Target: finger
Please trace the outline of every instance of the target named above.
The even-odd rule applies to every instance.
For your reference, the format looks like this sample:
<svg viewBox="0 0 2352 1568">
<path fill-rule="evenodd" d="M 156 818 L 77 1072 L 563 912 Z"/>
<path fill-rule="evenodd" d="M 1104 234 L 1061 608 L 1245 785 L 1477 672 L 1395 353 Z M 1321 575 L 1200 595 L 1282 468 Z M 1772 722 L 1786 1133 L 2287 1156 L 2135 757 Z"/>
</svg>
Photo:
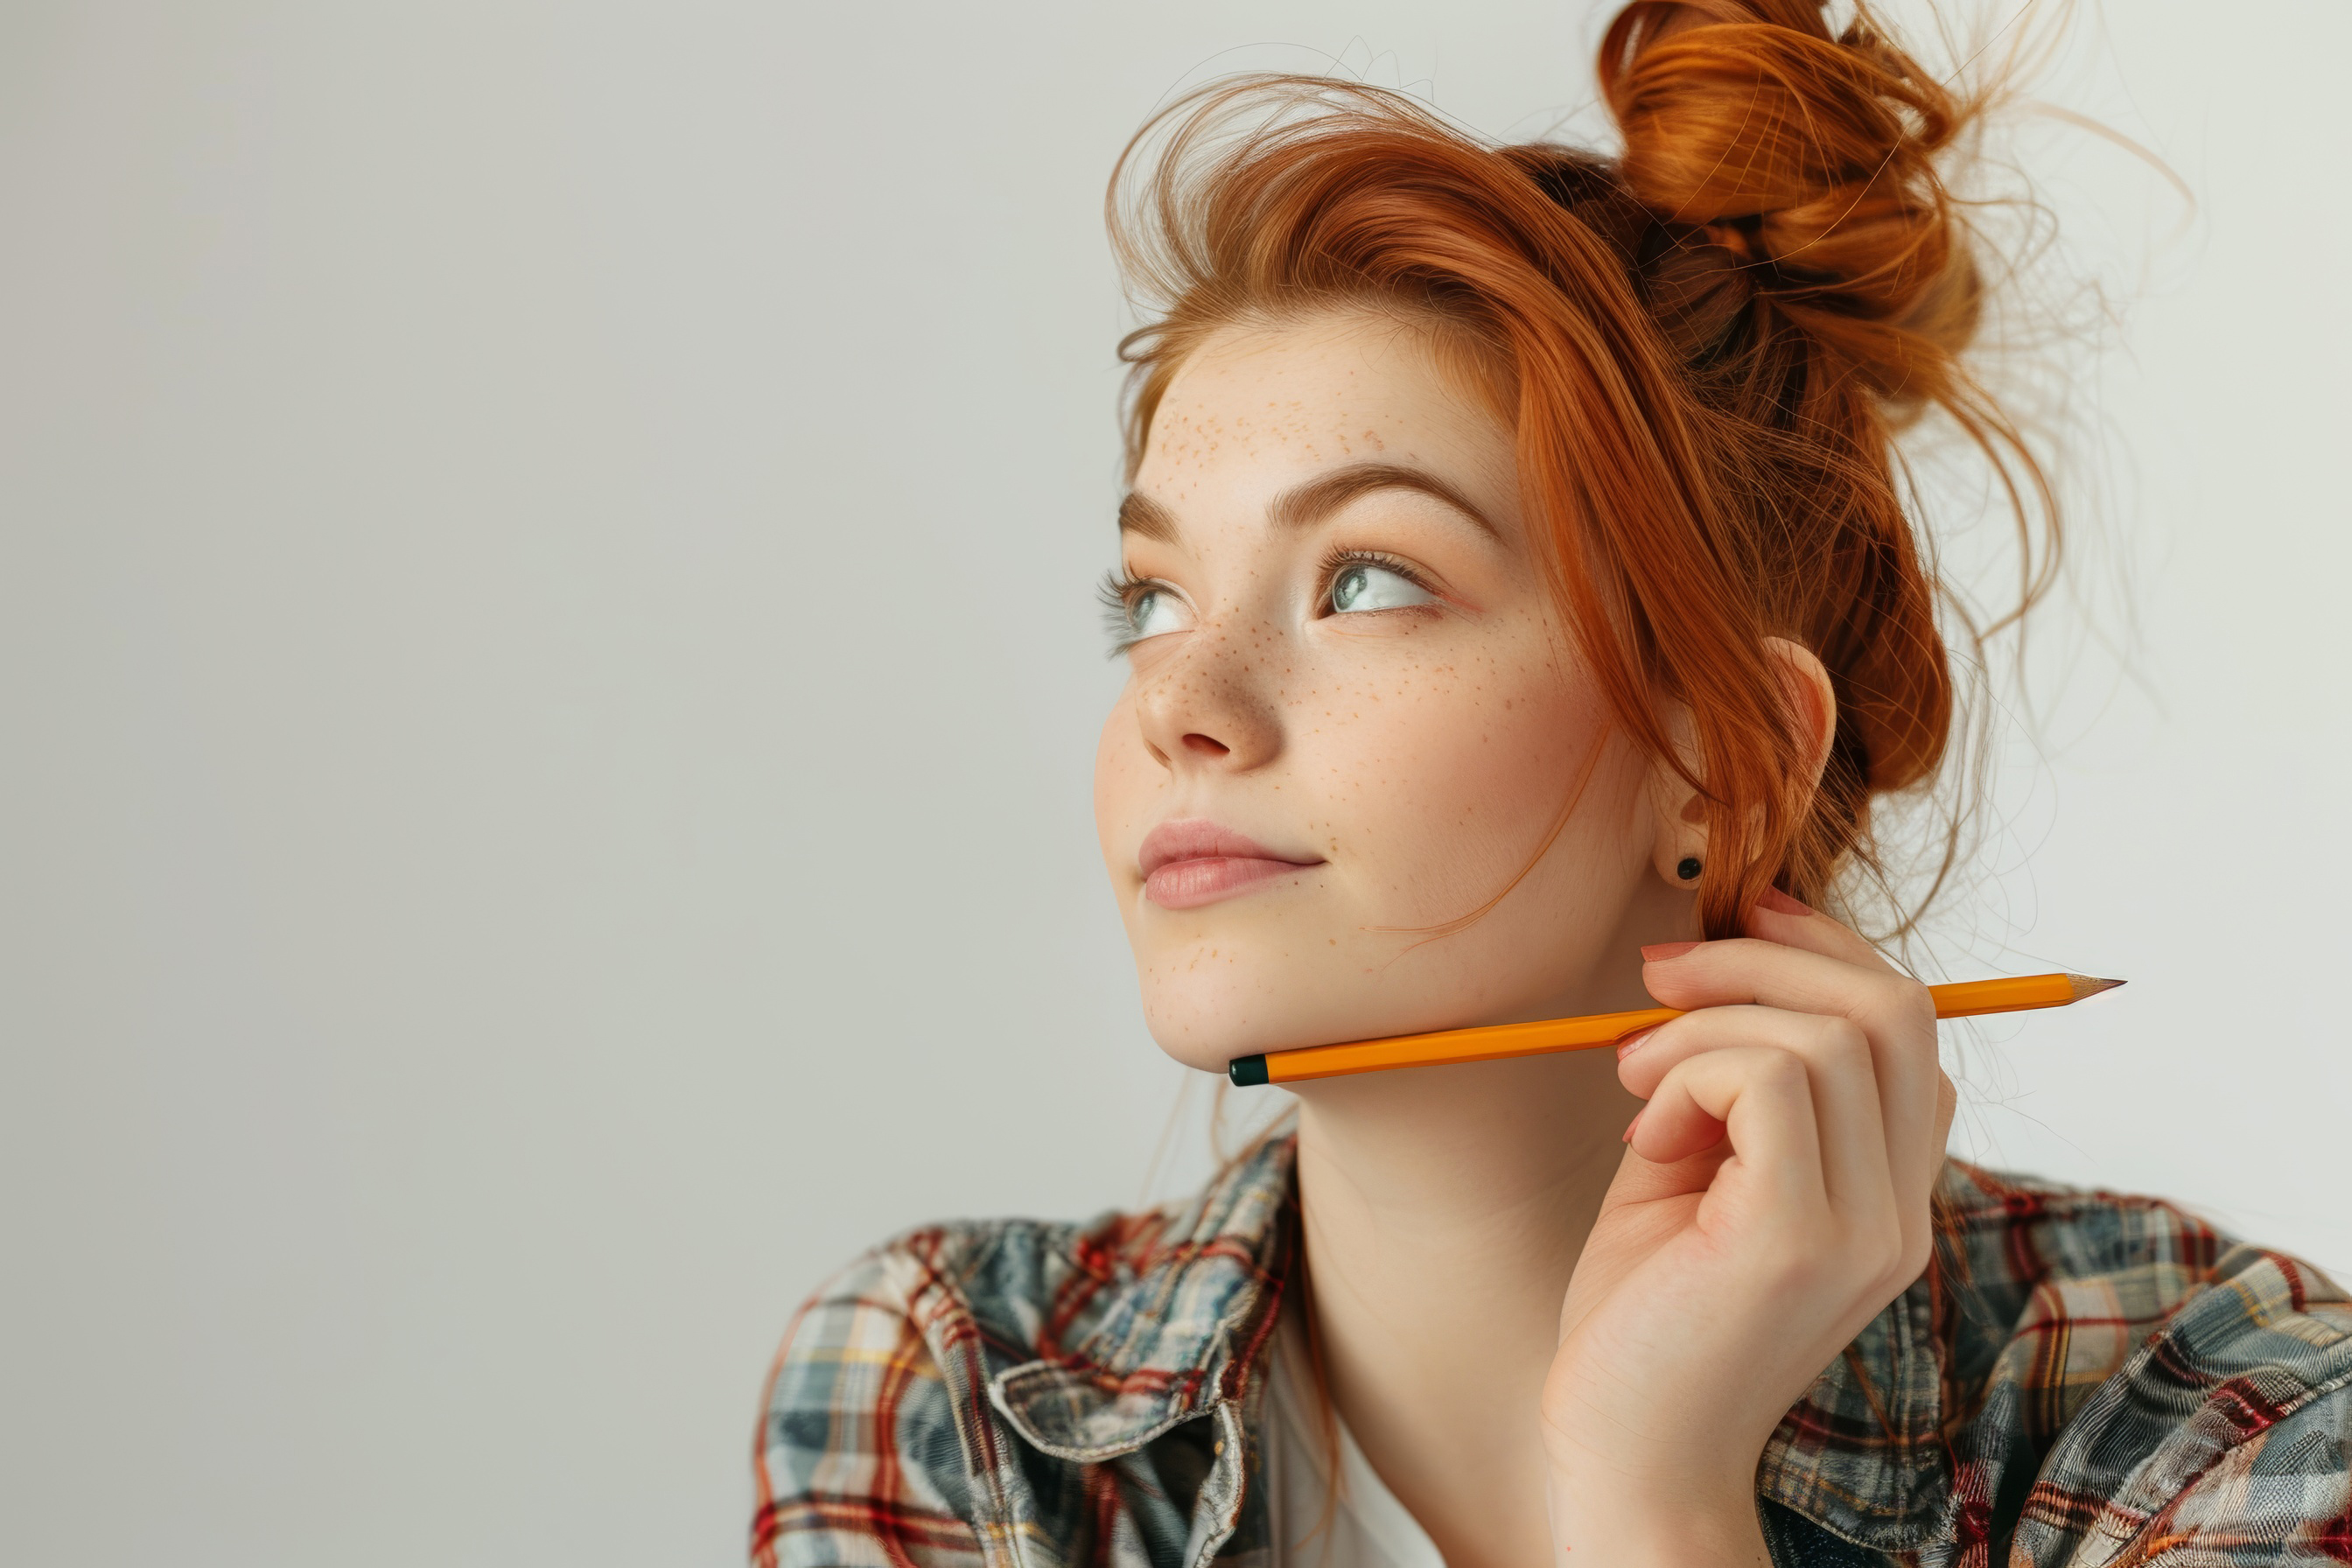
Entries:
<svg viewBox="0 0 2352 1568">
<path fill-rule="evenodd" d="M 1804 1062 L 1789 1052 L 1768 1047 L 1732 1047 L 1691 1057 L 1667 1074 L 1635 1124 L 1630 1142 L 1642 1159 L 1662 1164 L 1689 1158 L 1723 1140 L 1730 1143 L 1743 1184 L 1751 1190 L 1766 1212 L 1801 1224 L 1820 1223 L 1831 1214 L 1822 1172 L 1821 1142 L 1810 1076 Z"/>
<path fill-rule="evenodd" d="M 1820 953 L 1864 968 L 1888 973 L 1899 973 L 1870 942 L 1835 919 L 1812 909 L 1774 888 L 1752 905 L 1744 923 L 1749 935 Z"/>
<path fill-rule="evenodd" d="M 1750 1005 L 1843 1017 L 1860 1026 L 1871 1041 L 1891 1163 L 1906 1205 L 1924 1201 L 1944 1151 L 1933 1127 L 1938 1079 L 1933 997 L 1918 983 L 1885 968 L 1867 969 L 1832 956 L 1752 937 L 1705 942 L 1644 963 L 1644 983 L 1664 1005 L 1687 1009 Z"/>
<path fill-rule="evenodd" d="M 1647 989 L 1664 1005 L 1685 1008 L 1735 1003 L 1753 1003 L 1806 1012 L 1840 1014 L 1867 1024 L 1875 1016 L 1932 1020 L 1933 999 L 1918 983 L 1884 965 L 1867 966 L 1805 947 L 1757 937 L 1739 937 L 1644 950 L 1643 981 Z"/>
<path fill-rule="evenodd" d="M 1776 1049 L 1798 1059 L 1806 1069 L 1819 1138 L 1822 1185 L 1832 1208 L 1868 1229 L 1913 1240 L 1915 1228 L 1924 1234 L 1925 1210 L 1912 1215 L 1892 1166 L 1871 1044 L 1860 1026 L 1844 1018 L 1754 1006 L 1728 1006 L 1690 1013 L 1651 1032 L 1621 1058 L 1620 1079 L 1631 1092 L 1655 1101 L 1675 1070 L 1706 1056 L 1750 1047 Z"/>
<path fill-rule="evenodd" d="M 1956 1115 L 1958 1100 L 1957 1088 L 1950 1077 L 1938 1068 L 1937 1101 L 1934 1122 L 1934 1146 L 1940 1152 L 1948 1147 L 1950 1129 Z M 1939 1157 L 1937 1171 L 1940 1175 L 1941 1161 Z"/>
</svg>

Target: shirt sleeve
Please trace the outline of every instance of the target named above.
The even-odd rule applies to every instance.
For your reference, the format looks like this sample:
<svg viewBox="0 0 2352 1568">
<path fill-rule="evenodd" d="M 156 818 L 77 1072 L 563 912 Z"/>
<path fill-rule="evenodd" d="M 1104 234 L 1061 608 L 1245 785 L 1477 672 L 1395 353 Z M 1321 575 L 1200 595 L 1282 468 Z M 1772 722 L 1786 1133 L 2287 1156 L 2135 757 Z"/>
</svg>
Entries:
<svg viewBox="0 0 2352 1568">
<path fill-rule="evenodd" d="M 2025 1500 L 2011 1560 L 2074 1568 L 2246 1568 L 2260 1564 L 2352 1562 L 2352 1306 L 2324 1274 L 2294 1258 L 2239 1245 L 2220 1258 L 2210 1279 L 2064 1426 Z"/>
<path fill-rule="evenodd" d="M 771 1373 L 754 1454 L 755 1504 L 751 1560 L 760 1568 L 976 1568 L 985 1558 L 971 1520 L 971 1485 L 944 1378 L 912 1316 L 887 1253 L 877 1251 L 850 1265 L 810 1299 L 794 1317 Z"/>
<path fill-rule="evenodd" d="M 2352 1558 L 2352 1489 L 2347 1489 L 2347 1462 L 2352 1462 L 2352 1393 L 2341 1387 L 2303 1405 L 2227 1448 L 2151 1517 L 2120 1561 L 2176 1568 L 2275 1563 L 2340 1563 Z"/>
</svg>

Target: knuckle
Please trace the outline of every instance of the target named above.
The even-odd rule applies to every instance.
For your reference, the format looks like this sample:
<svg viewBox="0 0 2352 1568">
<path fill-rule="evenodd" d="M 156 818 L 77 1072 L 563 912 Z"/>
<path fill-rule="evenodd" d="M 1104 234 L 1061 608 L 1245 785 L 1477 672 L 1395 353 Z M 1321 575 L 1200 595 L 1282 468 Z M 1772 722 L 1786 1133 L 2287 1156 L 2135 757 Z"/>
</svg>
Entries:
<svg viewBox="0 0 2352 1568">
<path fill-rule="evenodd" d="M 1823 1017 L 1818 1027 L 1819 1038 L 1817 1047 L 1825 1058 L 1848 1065 L 1869 1059 L 1871 1050 L 1869 1036 L 1862 1026 L 1851 1019 L 1843 1017 Z"/>
<path fill-rule="evenodd" d="M 1927 985 L 1907 976 L 1897 975 L 1886 978 L 1878 1005 L 1879 1012 L 1888 1024 L 1909 1033 L 1923 1034 L 1932 1040 L 1937 1020 L 1936 1004 L 1932 994 Z"/>
<path fill-rule="evenodd" d="M 1899 1231 L 1883 1226 L 1873 1226 L 1864 1234 L 1854 1238 L 1850 1246 L 1849 1255 L 1865 1276 L 1874 1290 L 1884 1288 L 1895 1282 L 1902 1266 L 1905 1247 L 1904 1239 Z"/>
<path fill-rule="evenodd" d="M 1651 1087 L 1644 1098 L 1652 1111 L 1658 1111 L 1659 1108 L 1681 1101 L 1696 1102 L 1690 1087 L 1692 1073 L 1691 1062 L 1697 1058 L 1686 1058 L 1673 1064 L 1659 1075 L 1656 1083 Z"/>
<path fill-rule="evenodd" d="M 1803 1059 L 1794 1052 L 1775 1047 L 1759 1047 L 1750 1066 L 1750 1076 L 1759 1088 L 1776 1092 L 1788 1092 L 1803 1089 L 1809 1082 L 1809 1070 Z"/>
</svg>

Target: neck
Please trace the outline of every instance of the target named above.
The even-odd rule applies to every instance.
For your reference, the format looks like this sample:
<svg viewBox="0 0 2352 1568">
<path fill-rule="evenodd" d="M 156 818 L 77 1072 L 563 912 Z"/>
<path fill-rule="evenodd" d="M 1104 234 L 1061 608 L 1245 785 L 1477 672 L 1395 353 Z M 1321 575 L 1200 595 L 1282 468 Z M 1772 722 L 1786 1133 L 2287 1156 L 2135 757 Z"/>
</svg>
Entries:
<svg viewBox="0 0 2352 1568">
<path fill-rule="evenodd" d="M 1367 1458 L 1456 1568 L 1549 1560 L 1538 1405 L 1570 1277 L 1624 1151 L 1619 1135 L 1641 1104 L 1616 1082 L 1614 1052 L 1597 1050 L 1321 1080 L 1302 1087 L 1297 1163 L 1307 1266 L 1332 1396 Z"/>
</svg>

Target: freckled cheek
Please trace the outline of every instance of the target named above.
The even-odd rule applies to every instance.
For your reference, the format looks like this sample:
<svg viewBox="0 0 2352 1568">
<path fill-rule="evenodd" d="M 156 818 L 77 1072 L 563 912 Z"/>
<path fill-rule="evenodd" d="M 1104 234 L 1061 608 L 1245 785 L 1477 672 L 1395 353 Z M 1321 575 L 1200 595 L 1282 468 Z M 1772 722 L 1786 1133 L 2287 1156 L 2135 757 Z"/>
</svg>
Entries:
<svg viewBox="0 0 2352 1568">
<path fill-rule="evenodd" d="M 1559 687 L 1505 673 L 1501 678 L 1435 679 L 1389 690 L 1381 700 L 1351 702 L 1352 722 L 1328 730 L 1321 773 L 1330 781 L 1335 815 L 1363 837 L 1364 847 L 1445 860 L 1489 853 L 1521 854 L 1524 837 L 1548 824 L 1600 731 L 1598 710 Z"/>
</svg>

